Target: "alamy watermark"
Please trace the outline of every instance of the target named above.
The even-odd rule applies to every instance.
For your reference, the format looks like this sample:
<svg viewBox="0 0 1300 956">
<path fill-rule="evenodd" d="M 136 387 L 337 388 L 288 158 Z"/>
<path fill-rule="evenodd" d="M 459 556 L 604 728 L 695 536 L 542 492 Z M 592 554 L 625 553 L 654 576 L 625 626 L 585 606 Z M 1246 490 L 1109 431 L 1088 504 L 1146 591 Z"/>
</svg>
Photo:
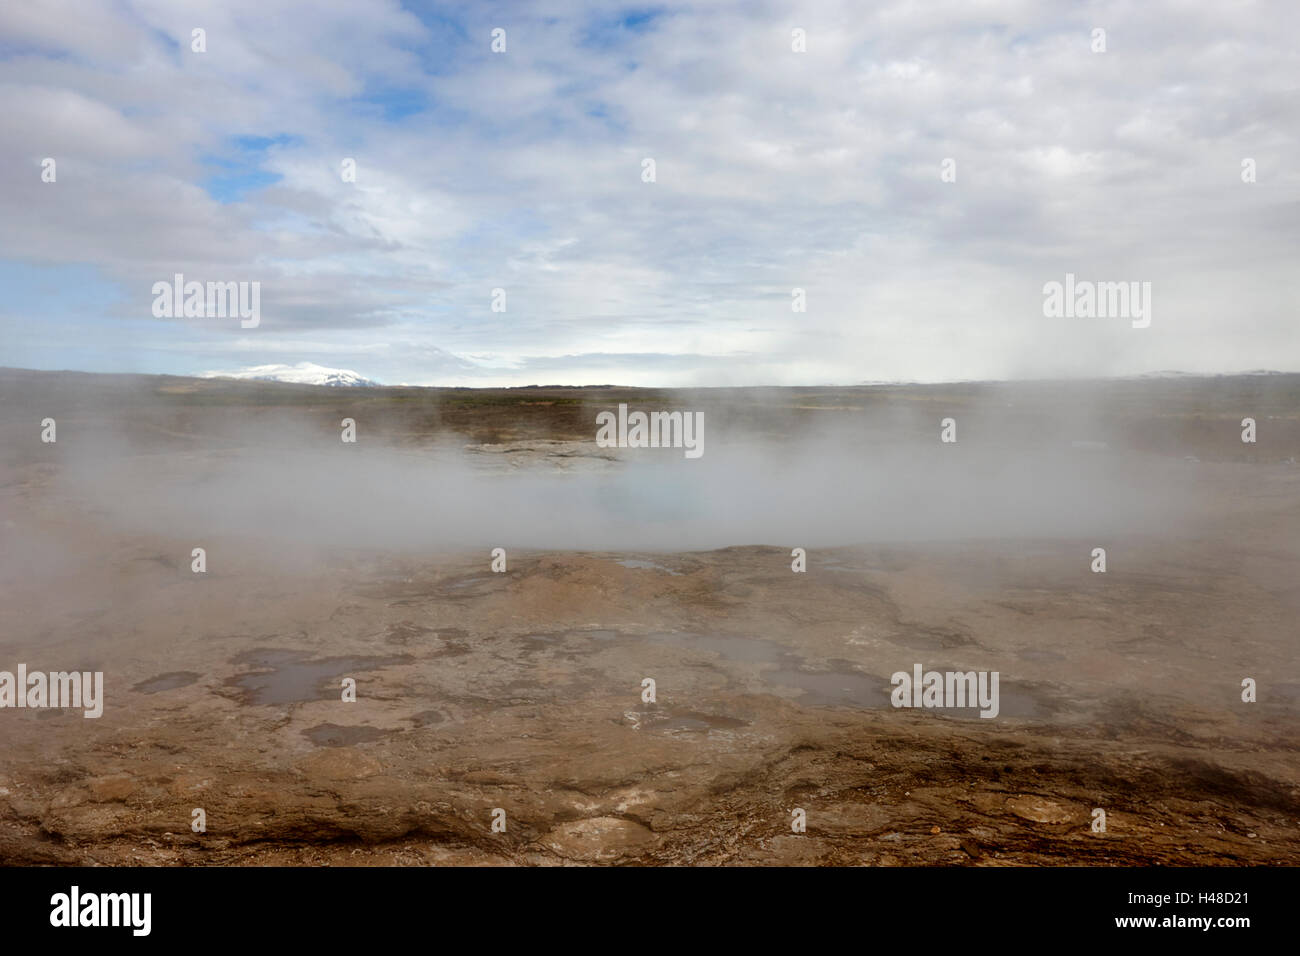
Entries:
<svg viewBox="0 0 1300 956">
<path fill-rule="evenodd" d="M 56 893 L 51 898 L 50 925 L 56 927 L 129 927 L 136 937 L 148 936 L 151 931 L 151 893 L 82 893 L 78 885 L 73 885 L 68 893 Z"/>
<path fill-rule="evenodd" d="M 0 708 L 84 708 L 84 718 L 100 718 L 103 712 L 103 672 L 38 672 L 28 673 L 26 664 L 18 664 L 17 673 L 0 670 Z"/>
<path fill-rule="evenodd" d="M 596 418 L 597 429 L 596 442 L 598 447 L 647 448 L 685 448 L 685 458 L 695 459 L 703 455 L 704 412 L 628 412 L 627 404 L 619 404 L 617 416 L 611 411 L 600 412 Z"/>
<path fill-rule="evenodd" d="M 1064 282 L 1050 281 L 1043 286 L 1043 315 L 1050 318 L 1129 318 L 1133 328 L 1148 328 L 1152 317 L 1152 282 L 1097 282 L 1076 279 L 1074 273 L 1067 273 Z"/>
<path fill-rule="evenodd" d="M 153 284 L 151 291 L 154 296 L 151 313 L 157 318 L 213 318 L 240 317 L 242 329 L 255 328 L 260 325 L 260 281 L 241 281 L 211 282 L 185 281 L 183 274 L 176 273 L 172 282 L 160 281 Z"/>
<path fill-rule="evenodd" d="M 980 718 L 996 718 L 999 712 L 999 686 L 1000 672 L 953 672 L 923 671 L 922 664 L 916 663 L 911 674 L 900 670 L 891 676 L 891 684 L 895 685 L 891 695 L 891 703 L 896 708 L 910 707 L 919 708 L 980 708 Z"/>
</svg>

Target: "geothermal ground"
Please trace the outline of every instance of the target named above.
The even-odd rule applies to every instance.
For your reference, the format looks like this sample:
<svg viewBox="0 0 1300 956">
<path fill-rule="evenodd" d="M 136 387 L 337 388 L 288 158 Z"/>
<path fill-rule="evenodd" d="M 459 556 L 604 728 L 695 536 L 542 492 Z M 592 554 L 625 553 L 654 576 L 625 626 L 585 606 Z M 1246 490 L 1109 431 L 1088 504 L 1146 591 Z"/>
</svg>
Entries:
<svg viewBox="0 0 1300 956">
<path fill-rule="evenodd" d="M 105 706 L 98 720 L 71 709 L 0 709 L 0 862 L 8 864 L 683 864 L 980 865 L 1300 863 L 1300 632 L 1300 375 L 1056 384 L 677 391 L 548 388 L 503 390 L 347 389 L 0 370 L 0 670 L 103 671 Z M 619 405 L 703 411 L 706 453 L 696 462 L 671 449 L 598 449 L 594 416 Z M 999 714 L 891 707 L 890 674 L 914 668 L 999 672 Z M 340 442 L 341 419 L 357 421 L 358 443 Z M 954 417 L 956 444 L 940 443 L 940 420 Z M 1257 420 L 1258 442 L 1241 442 L 1242 418 Z M 792 548 L 807 549 L 807 572 L 792 573 Z M 57 442 L 40 441 L 44 418 L 57 421 Z M 1092 572 L 1094 548 L 1107 549 L 1106 573 Z M 493 547 L 506 550 L 506 571 L 491 570 Z M 1257 682 L 1257 702 L 1242 701 L 1243 679 Z M 791 831 L 794 809 L 806 812 L 806 832 Z M 656 702 L 642 700 L 643 679 L 654 679 Z"/>
</svg>

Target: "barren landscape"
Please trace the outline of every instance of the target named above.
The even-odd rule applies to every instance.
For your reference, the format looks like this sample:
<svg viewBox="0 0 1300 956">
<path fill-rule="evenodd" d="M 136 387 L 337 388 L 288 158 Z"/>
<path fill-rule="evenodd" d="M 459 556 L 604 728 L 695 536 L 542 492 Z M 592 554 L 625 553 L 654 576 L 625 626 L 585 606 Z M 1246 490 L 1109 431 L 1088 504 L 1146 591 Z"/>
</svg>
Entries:
<svg viewBox="0 0 1300 956">
<path fill-rule="evenodd" d="M 1300 590 L 1300 375 L 1053 383 L 683 391 L 609 388 L 446 389 L 322 388 L 267 383 L 0 370 L 0 669 L 104 672 L 103 717 L 68 709 L 0 709 L 0 860 L 7 864 L 922 864 L 955 865 L 1300 863 L 1297 628 Z M 599 449 L 594 417 L 618 405 L 703 411 L 706 454 L 693 462 L 674 449 Z M 891 707 L 891 673 L 923 667 L 1000 672 L 999 715 Z M 958 442 L 940 443 L 940 419 L 956 419 Z M 1245 416 L 1258 421 L 1258 442 L 1240 441 Z M 344 417 L 357 422 L 357 443 L 339 441 Z M 793 548 L 807 549 L 807 572 L 792 573 Z M 1258 702 L 1242 701 L 1242 679 L 1258 681 Z M 1106 573 L 1090 570 L 1095 547 L 1107 549 Z M 57 442 L 40 441 L 44 418 L 57 421 Z M 341 700 L 343 679 L 356 680 L 356 703 Z M 191 570 L 195 547 L 206 549 L 206 572 Z M 806 832 L 791 831 L 793 809 L 806 812 Z M 1090 828 L 1095 807 L 1106 811 L 1105 833 Z M 194 809 L 205 811 L 206 833 L 190 829 Z M 495 547 L 506 551 L 507 570 L 492 572 Z M 655 680 L 656 702 L 642 701 L 643 679 Z"/>
</svg>

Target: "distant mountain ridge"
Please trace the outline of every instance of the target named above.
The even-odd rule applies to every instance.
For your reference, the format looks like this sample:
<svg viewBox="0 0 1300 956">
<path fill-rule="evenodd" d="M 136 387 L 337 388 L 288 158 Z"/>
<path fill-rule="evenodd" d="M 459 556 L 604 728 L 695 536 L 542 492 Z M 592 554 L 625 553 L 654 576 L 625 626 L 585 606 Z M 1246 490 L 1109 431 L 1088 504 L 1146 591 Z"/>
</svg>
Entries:
<svg viewBox="0 0 1300 956">
<path fill-rule="evenodd" d="M 1160 370 L 1146 373 L 1136 376 L 1125 376 L 1131 378 L 1214 378 L 1248 376 L 1271 376 L 1293 374 L 1278 370 L 1266 369 L 1253 369 L 1236 372 L 1226 373 L 1211 373 L 1189 372 L 1177 370 Z"/>
<path fill-rule="evenodd" d="M 1137 381 L 1159 379 L 1206 379 L 1248 377 L 1284 376 L 1300 374 L 1300 371 L 1291 372 L 1283 370 L 1265 369 L 1251 369 L 1231 372 L 1196 372 L 1177 370 L 1164 370 L 1113 376 L 1084 377 L 1076 379 L 1067 378 L 977 379 L 925 382 L 913 380 L 861 380 L 850 386 L 842 386 L 832 382 L 818 387 L 856 387 L 942 385 L 1011 384 L 1018 382 L 1087 381 Z"/>
<path fill-rule="evenodd" d="M 380 383 L 366 378 L 351 370 L 325 367 L 307 361 L 295 365 L 273 364 L 254 366 L 240 370 L 208 372 L 201 374 L 200 378 L 224 378 L 244 380 L 270 381 L 331 387 L 380 387 Z"/>
</svg>

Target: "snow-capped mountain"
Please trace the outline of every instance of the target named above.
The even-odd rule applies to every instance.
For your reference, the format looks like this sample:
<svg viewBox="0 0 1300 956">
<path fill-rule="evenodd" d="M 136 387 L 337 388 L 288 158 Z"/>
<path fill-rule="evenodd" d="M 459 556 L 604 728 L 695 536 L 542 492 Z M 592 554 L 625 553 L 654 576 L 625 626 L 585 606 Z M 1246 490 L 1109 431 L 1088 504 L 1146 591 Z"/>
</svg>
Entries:
<svg viewBox="0 0 1300 956">
<path fill-rule="evenodd" d="M 227 378 L 247 380 L 257 380 L 336 387 L 377 387 L 379 383 L 365 378 L 350 370 L 324 367 L 310 362 L 304 362 L 293 365 L 283 364 L 273 364 L 254 366 L 239 370 L 206 372 L 199 377 L 206 378 Z"/>
</svg>

